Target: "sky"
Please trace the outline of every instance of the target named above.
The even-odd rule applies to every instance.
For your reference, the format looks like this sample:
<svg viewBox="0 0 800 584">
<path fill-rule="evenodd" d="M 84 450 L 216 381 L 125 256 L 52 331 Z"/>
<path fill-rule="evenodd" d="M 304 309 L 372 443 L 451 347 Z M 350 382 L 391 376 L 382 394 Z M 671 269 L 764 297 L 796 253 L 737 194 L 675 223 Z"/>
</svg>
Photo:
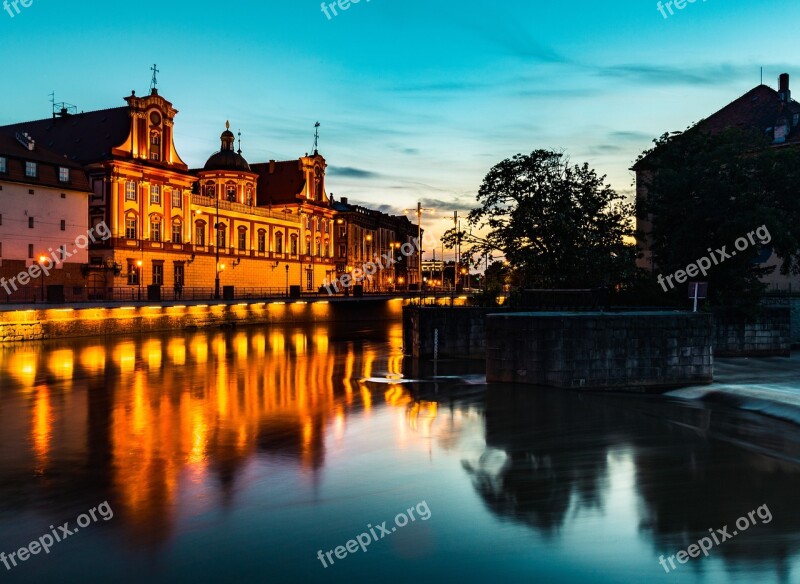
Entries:
<svg viewBox="0 0 800 584">
<path fill-rule="evenodd" d="M 179 110 L 175 126 L 177 150 L 190 167 L 200 167 L 219 147 L 219 136 L 229 118 L 233 131 L 241 130 L 243 155 L 251 162 L 295 159 L 312 150 L 315 121 L 320 121 L 320 152 L 328 161 L 327 190 L 335 196 L 395 214 L 419 202 L 429 209 L 422 225 L 436 235 L 445 230 L 454 210 L 465 213 L 476 206 L 475 196 L 489 168 L 508 157 L 542 148 L 563 150 L 574 163 L 589 162 L 620 193 L 633 195 L 632 162 L 661 133 L 686 129 L 760 83 L 761 66 L 765 84 L 776 87 L 779 73 L 789 72 L 800 96 L 800 4 L 790 0 L 698 0 L 663 16 L 654 0 L 579 1 L 365 0 L 326 16 L 318 0 L 258 0 L 145 3 L 33 0 L 30 7 L 0 11 L 0 47 L 3 57 L 3 88 L 0 92 L 0 125 L 50 116 L 49 93 L 86 111 L 122 106 L 132 89 L 147 94 L 153 63 L 160 69 L 158 91 Z"/>
</svg>

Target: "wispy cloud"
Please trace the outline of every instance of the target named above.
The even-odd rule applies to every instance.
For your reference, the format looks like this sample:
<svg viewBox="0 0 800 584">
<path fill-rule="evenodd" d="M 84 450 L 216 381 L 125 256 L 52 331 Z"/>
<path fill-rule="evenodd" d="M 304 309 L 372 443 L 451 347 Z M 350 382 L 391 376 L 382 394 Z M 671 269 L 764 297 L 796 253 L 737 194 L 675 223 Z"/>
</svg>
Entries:
<svg viewBox="0 0 800 584">
<path fill-rule="evenodd" d="M 328 166 L 328 173 L 334 176 L 343 177 L 365 179 L 378 178 L 382 175 L 376 172 L 352 167 L 348 167 Z"/>
</svg>

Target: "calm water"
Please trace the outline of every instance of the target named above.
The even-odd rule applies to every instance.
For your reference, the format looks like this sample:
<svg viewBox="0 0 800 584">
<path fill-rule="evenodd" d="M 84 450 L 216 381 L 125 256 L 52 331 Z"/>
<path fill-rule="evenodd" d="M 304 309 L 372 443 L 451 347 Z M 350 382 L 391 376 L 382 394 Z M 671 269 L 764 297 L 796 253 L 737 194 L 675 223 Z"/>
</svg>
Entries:
<svg viewBox="0 0 800 584">
<path fill-rule="evenodd" d="M 751 414 L 685 404 L 660 397 L 600 396 L 483 385 L 479 375 L 452 376 L 435 382 L 404 379 L 399 324 L 358 332 L 328 327 L 247 329 L 99 340 L 80 340 L 0 348 L 0 550 L 8 554 L 55 529 L 107 501 L 113 518 L 84 519 L 86 527 L 8 571 L 0 563 L 0 577 L 7 582 L 415 582 L 593 582 L 800 582 L 800 464 L 800 438 L 795 427 Z M 661 554 L 669 556 L 766 503 L 774 520 L 753 527 L 667 575 L 657 561 Z M 385 520 L 389 535 L 337 560 L 336 548 L 380 525 Z M 415 520 L 391 532 L 396 515 L 414 507 Z M 331 551 L 334 564 L 324 568 L 317 551 Z"/>
</svg>

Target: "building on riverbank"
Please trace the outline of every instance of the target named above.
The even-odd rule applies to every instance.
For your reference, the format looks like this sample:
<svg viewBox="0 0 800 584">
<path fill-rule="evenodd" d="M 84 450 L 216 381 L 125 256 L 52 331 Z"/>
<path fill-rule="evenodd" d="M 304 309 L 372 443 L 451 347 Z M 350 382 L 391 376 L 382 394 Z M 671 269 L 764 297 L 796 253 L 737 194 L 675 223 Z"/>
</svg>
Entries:
<svg viewBox="0 0 800 584">
<path fill-rule="evenodd" d="M 410 220 L 360 208 L 377 223 L 372 233 L 357 229 L 351 220 L 356 208 L 335 209 L 325 187 L 326 160 L 317 150 L 295 160 L 250 164 L 235 147 L 235 137 L 228 126 L 221 136 L 221 147 L 201 169 L 190 169 L 178 154 L 174 142 L 174 123 L 178 111 L 154 88 L 143 98 L 132 92 L 124 106 L 79 114 L 64 107 L 50 118 L 0 127 L 0 136 L 12 136 L 23 131 L 43 145 L 86 182 L 82 187 L 91 192 L 87 207 L 73 206 L 74 213 L 84 215 L 83 230 L 103 221 L 109 226 L 111 238 L 94 244 L 82 260 L 89 299 L 112 299 L 142 292 L 148 285 L 157 285 L 178 296 L 190 289 L 214 292 L 218 280 L 221 287 L 253 288 L 265 293 L 279 293 L 294 285 L 311 292 L 355 266 L 357 262 L 410 241 L 418 233 Z M 395 271 L 406 283 L 412 283 L 416 275 L 416 256 L 400 261 Z M 337 232 L 337 210 L 346 229 Z M 387 274 L 375 286 L 388 287 Z"/>
<path fill-rule="evenodd" d="M 695 125 L 691 128 L 715 134 L 730 128 L 762 131 L 771 139 L 773 148 L 800 148 L 800 104 L 791 97 L 789 73 L 780 74 L 778 91 L 762 83 Z M 770 247 L 759 260 L 763 267 L 776 267 L 775 271 L 761 279 L 773 289 L 800 291 L 800 275 L 782 275 L 778 269 L 781 261 Z M 637 244 L 643 254 L 637 261 L 639 267 L 652 271 L 656 268 L 651 250 L 653 217 L 637 217 Z M 637 162 L 632 168 L 636 176 L 636 191 L 637 207 L 648 198 L 648 184 L 659 168 L 653 164 L 653 156 L 648 155 Z"/>
<path fill-rule="evenodd" d="M 69 289 L 83 287 L 85 280 L 82 266 L 88 262 L 88 252 L 84 246 L 75 245 L 77 240 L 87 237 L 87 222 L 90 191 L 87 176 L 80 164 L 67 159 L 21 132 L 7 135 L 0 134 L 0 297 L 29 301 L 41 298 L 43 291 L 41 278 L 30 278 L 29 270 L 39 264 L 52 265 L 46 284 L 59 284 Z"/>
</svg>

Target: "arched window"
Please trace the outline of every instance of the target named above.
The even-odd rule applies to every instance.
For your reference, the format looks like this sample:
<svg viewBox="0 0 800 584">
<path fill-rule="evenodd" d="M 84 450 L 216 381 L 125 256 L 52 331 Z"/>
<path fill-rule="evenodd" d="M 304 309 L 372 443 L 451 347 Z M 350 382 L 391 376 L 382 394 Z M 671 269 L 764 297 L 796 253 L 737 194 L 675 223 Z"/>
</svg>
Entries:
<svg viewBox="0 0 800 584">
<path fill-rule="evenodd" d="M 237 202 L 236 184 L 232 183 L 228 183 L 226 186 L 226 199 L 230 202 Z"/>
<path fill-rule="evenodd" d="M 298 255 L 298 235 L 296 234 L 292 234 L 291 237 L 291 255 Z"/>
<path fill-rule="evenodd" d="M 322 252 L 321 241 L 318 237 L 316 240 L 316 254 L 318 257 L 322 255 Z"/>
<path fill-rule="evenodd" d="M 259 229 L 257 237 L 257 242 L 258 252 L 264 253 L 266 250 L 266 231 L 263 229 Z"/>
<path fill-rule="evenodd" d="M 250 206 L 254 205 L 253 194 L 253 187 L 249 185 L 248 184 L 246 191 L 246 204 Z"/>
<path fill-rule="evenodd" d="M 195 245 L 200 246 L 206 246 L 206 222 L 201 220 L 195 221 Z"/>
<path fill-rule="evenodd" d="M 138 221 L 136 215 L 132 213 L 128 213 L 125 218 L 125 237 L 128 239 L 138 239 Z"/>
<path fill-rule="evenodd" d="M 172 230 L 171 239 L 172 243 L 178 244 L 182 243 L 183 237 L 183 230 L 182 223 L 180 218 L 174 218 L 172 224 Z"/>
<path fill-rule="evenodd" d="M 211 198 L 215 198 L 216 196 L 216 191 L 215 184 L 213 183 L 209 183 L 206 187 L 206 196 Z"/>
<path fill-rule="evenodd" d="M 312 255 L 312 245 L 310 236 L 306 236 L 305 255 Z"/>
<path fill-rule="evenodd" d="M 247 228 L 242 226 L 238 227 L 238 251 L 246 251 L 247 249 L 248 239 Z"/>
<path fill-rule="evenodd" d="M 284 253 L 283 248 L 283 232 L 278 231 L 275 235 L 275 253 L 281 254 Z"/>
<path fill-rule="evenodd" d="M 227 225 L 221 222 L 217 226 L 217 247 L 221 248 L 225 248 L 227 244 L 226 229 Z"/>
<path fill-rule="evenodd" d="M 153 242 L 162 242 L 162 219 L 160 215 L 154 215 L 156 214 L 150 216 L 150 240 Z"/>
</svg>

